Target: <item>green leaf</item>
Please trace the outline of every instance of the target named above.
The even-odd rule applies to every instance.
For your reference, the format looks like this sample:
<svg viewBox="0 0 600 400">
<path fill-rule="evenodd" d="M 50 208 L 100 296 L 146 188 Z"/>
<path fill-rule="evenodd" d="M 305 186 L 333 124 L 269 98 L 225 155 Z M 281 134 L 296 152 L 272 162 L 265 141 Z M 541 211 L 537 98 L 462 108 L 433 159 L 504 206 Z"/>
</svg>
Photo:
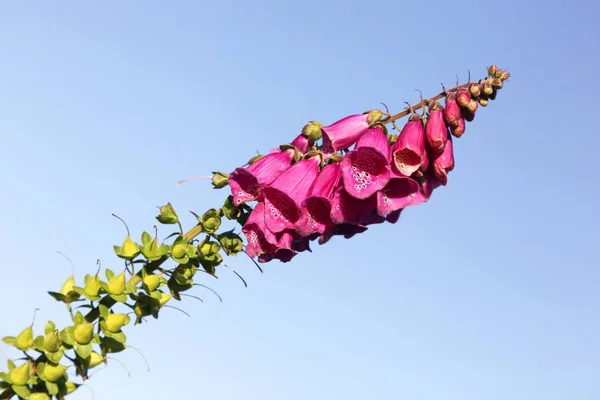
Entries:
<svg viewBox="0 0 600 400">
<path fill-rule="evenodd" d="M 107 279 L 109 281 L 113 279 L 114 275 L 115 275 L 113 271 L 107 268 L 105 271 L 105 275 Z"/>
<path fill-rule="evenodd" d="M 74 338 L 73 334 L 74 326 L 70 326 L 65 328 L 60 332 L 60 337 L 63 343 L 64 343 L 70 346 L 73 346 L 74 342 Z"/>
<path fill-rule="evenodd" d="M 82 324 L 82 323 L 86 322 L 85 319 L 85 318 L 81 312 L 77 312 L 74 317 L 74 321 L 76 325 Z"/>
<path fill-rule="evenodd" d="M 59 386 L 55 383 L 50 382 L 46 381 L 45 383 L 48 393 L 52 395 L 52 396 L 56 396 L 59 392 Z"/>
<path fill-rule="evenodd" d="M 16 337 L 11 336 L 7 336 L 2 339 L 6 344 L 10 346 L 14 346 L 16 341 Z"/>
<path fill-rule="evenodd" d="M 148 232 L 144 231 L 142 234 L 141 239 L 143 245 L 146 246 L 150 243 L 152 242 L 152 238 L 150 234 Z"/>
<path fill-rule="evenodd" d="M 60 293 L 56 292 L 48 291 L 48 294 L 54 298 L 56 300 L 60 302 L 65 302 L 66 298 L 66 296 Z"/>
<path fill-rule="evenodd" d="M 10 384 L 11 380 L 9 374 L 8 374 L 4 372 L 0 372 L 0 379 L 3 381 L 9 382 Z"/>
<path fill-rule="evenodd" d="M 106 306 L 102 304 L 100 304 L 99 307 L 99 312 L 102 317 L 105 318 L 108 316 L 109 312 L 109 308 Z"/>
<path fill-rule="evenodd" d="M 85 345 L 81 345 L 77 343 L 74 344 L 74 349 L 75 351 L 79 356 L 80 357 L 84 359 L 90 356 L 92 352 L 92 347 L 91 343 L 89 343 Z"/>
<path fill-rule="evenodd" d="M 120 343 L 126 344 L 126 335 L 121 331 L 122 332 L 114 333 L 111 335 L 113 339 L 114 339 Z"/>
<path fill-rule="evenodd" d="M 45 325 L 44 330 L 44 334 L 46 334 L 46 335 L 54 331 L 56 328 L 55 324 L 51 321 L 48 321 Z"/>
<path fill-rule="evenodd" d="M 110 297 L 116 301 L 118 302 L 125 303 L 127 300 L 127 295 L 123 294 L 119 295 L 112 295 L 111 293 Z"/>
<path fill-rule="evenodd" d="M 18 396 L 25 399 L 29 397 L 31 393 L 30 390 L 29 386 L 22 386 L 12 385 L 11 388 Z"/>
<path fill-rule="evenodd" d="M 45 355 L 48 360 L 53 363 L 58 364 L 62 358 L 64 353 L 62 350 L 59 350 L 55 352 L 46 352 Z"/>
<path fill-rule="evenodd" d="M 8 359 L 7 361 L 7 365 L 9 369 L 9 371 L 11 371 L 16 368 L 16 365 L 12 360 Z"/>
<path fill-rule="evenodd" d="M 44 352 L 44 343 L 45 341 L 44 336 L 40 335 L 36 337 L 34 341 L 34 345 L 36 349 L 42 352 Z"/>
<path fill-rule="evenodd" d="M 109 337 L 104 337 L 100 340 L 102 340 L 102 346 L 104 350 L 108 353 L 117 353 L 123 351 L 125 348 L 124 344 L 119 342 L 113 338 Z"/>
</svg>

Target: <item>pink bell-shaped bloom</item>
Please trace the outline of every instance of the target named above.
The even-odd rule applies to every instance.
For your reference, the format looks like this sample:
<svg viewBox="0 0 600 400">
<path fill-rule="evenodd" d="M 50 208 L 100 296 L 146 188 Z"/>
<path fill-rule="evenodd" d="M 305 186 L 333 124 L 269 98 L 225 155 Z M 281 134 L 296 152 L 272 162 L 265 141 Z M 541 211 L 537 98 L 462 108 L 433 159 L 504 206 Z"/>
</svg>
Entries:
<svg viewBox="0 0 600 400">
<path fill-rule="evenodd" d="M 423 176 L 419 178 L 418 182 L 419 184 L 419 193 L 415 197 L 413 201 L 409 206 L 415 206 L 428 201 L 430 198 L 434 190 L 442 185 L 442 183 L 430 169 L 429 171 L 425 172 Z"/>
<path fill-rule="evenodd" d="M 396 142 L 392 148 L 392 163 L 395 168 L 395 171 L 401 175 L 409 177 L 419 171 L 423 171 L 427 170 L 429 163 L 425 145 L 425 135 L 422 121 L 420 116 L 414 114 L 411 118 L 404 126 Z"/>
<path fill-rule="evenodd" d="M 301 216 L 301 204 L 308 194 L 310 189 L 318 175 L 318 170 L 320 161 L 319 157 L 313 157 L 297 162 L 279 176 L 270 184 L 264 187 L 263 191 L 265 204 L 265 223 L 268 229 L 274 233 L 282 232 L 285 229 L 293 229 L 295 224 Z"/>
<path fill-rule="evenodd" d="M 290 261 L 294 258 L 297 253 L 293 248 L 295 235 L 291 231 L 285 230 L 277 235 L 277 245 L 275 250 L 270 252 L 266 252 L 259 255 L 258 260 L 259 262 L 263 263 L 271 261 L 274 259 L 277 259 L 284 263 Z"/>
<path fill-rule="evenodd" d="M 260 254 L 273 252 L 277 250 L 277 240 L 274 234 L 273 234 L 266 228 L 264 220 L 264 212 L 265 210 L 264 203 L 260 202 L 256 206 L 251 212 L 249 217 L 242 229 L 247 241 L 246 250 L 247 254 L 252 258 Z"/>
<path fill-rule="evenodd" d="M 384 217 L 388 215 L 392 212 L 400 210 L 410 205 L 418 194 L 419 192 L 419 184 L 413 179 L 406 177 L 394 176 L 388 183 L 385 188 L 377 193 L 377 211 L 379 215 Z"/>
<path fill-rule="evenodd" d="M 447 174 L 454 169 L 455 163 L 453 151 L 453 141 L 449 138 L 443 152 L 434 159 L 433 166 L 434 172 L 437 178 L 440 180 L 441 184 L 445 186 L 448 182 L 448 178 Z"/>
<path fill-rule="evenodd" d="M 328 226 L 333 225 L 330 215 L 331 211 L 331 199 L 335 190 L 339 185 L 341 174 L 341 163 L 332 163 L 323 167 L 314 183 L 308 196 L 302 203 L 303 210 L 302 215 L 295 226 L 298 233 L 302 236 L 308 236 L 315 233 L 322 234 Z"/>
<path fill-rule="evenodd" d="M 366 131 L 359 139 L 354 149 L 347 154 L 342 162 L 342 171 L 344 187 L 347 193 L 358 199 L 364 199 L 369 197 L 386 185 L 390 178 L 390 167 L 389 160 L 390 148 L 382 127 L 378 125 L 373 128 Z"/>
<path fill-rule="evenodd" d="M 425 128 L 425 133 L 429 146 L 434 154 L 439 154 L 444 150 L 448 137 L 448 128 L 444 119 L 442 109 L 439 103 L 435 102 L 430 108 L 429 116 Z"/>
<path fill-rule="evenodd" d="M 310 149 L 312 145 L 312 141 L 307 137 L 302 134 L 299 134 L 291 143 L 291 145 L 295 146 L 301 153 L 306 154 Z"/>
<path fill-rule="evenodd" d="M 233 197 L 234 204 L 237 205 L 247 202 L 261 199 L 261 195 L 260 191 L 262 187 L 269 184 L 290 167 L 294 154 L 294 149 L 288 149 L 283 151 L 274 152 L 263 157 L 246 168 L 237 168 L 230 174 L 229 183 Z"/>
<path fill-rule="evenodd" d="M 373 124 L 379 121 L 384 114 L 379 110 L 373 110 L 369 112 L 361 114 L 350 115 L 328 126 L 321 127 L 323 134 L 323 147 L 336 151 L 348 148 L 358 141 L 358 140 L 369 128 Z"/>
<path fill-rule="evenodd" d="M 335 192 L 331 202 L 332 206 L 331 213 L 331 219 L 336 224 L 348 223 L 353 224 L 362 225 L 364 219 L 376 210 L 377 206 L 377 200 L 376 195 L 366 199 L 358 199 L 350 195 L 342 187 Z"/>
</svg>

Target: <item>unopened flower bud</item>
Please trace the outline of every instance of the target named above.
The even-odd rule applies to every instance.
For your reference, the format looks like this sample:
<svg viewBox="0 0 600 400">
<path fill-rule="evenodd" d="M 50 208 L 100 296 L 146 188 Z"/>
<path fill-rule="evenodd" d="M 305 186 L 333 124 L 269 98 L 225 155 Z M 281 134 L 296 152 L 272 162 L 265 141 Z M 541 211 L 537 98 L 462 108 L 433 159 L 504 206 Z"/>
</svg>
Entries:
<svg viewBox="0 0 600 400">
<path fill-rule="evenodd" d="M 492 65 L 488 67 L 488 76 L 493 77 L 495 77 L 495 75 L 498 69 L 497 68 L 495 65 Z"/>
<path fill-rule="evenodd" d="M 467 110 L 470 112 L 474 113 L 476 112 L 478 107 L 478 103 L 476 100 L 472 99 L 467 106 L 466 109 Z"/>
<path fill-rule="evenodd" d="M 474 120 L 475 116 L 475 112 L 468 110 L 470 109 L 465 108 L 461 110 L 461 114 L 465 121 L 470 122 L 471 122 Z M 477 105 L 477 102 L 474 103 Z"/>
<path fill-rule="evenodd" d="M 503 87 L 503 83 L 501 79 L 497 78 L 496 78 L 492 80 L 491 84 L 494 88 L 501 89 Z"/>
<path fill-rule="evenodd" d="M 213 175 L 211 179 L 213 186 L 215 189 L 219 189 L 224 187 L 228 185 L 228 182 L 229 174 L 216 171 L 213 171 Z"/>
<path fill-rule="evenodd" d="M 311 121 L 305 125 L 302 130 L 302 134 L 313 142 L 320 139 L 322 137 L 322 133 L 321 129 L 322 125 L 320 122 L 316 121 Z"/>
<path fill-rule="evenodd" d="M 462 88 L 460 89 L 459 89 L 456 95 L 456 100 L 459 106 L 462 107 L 466 107 L 469 103 L 471 100 L 471 95 L 467 89 Z"/>
<path fill-rule="evenodd" d="M 469 91 L 472 97 L 479 97 L 481 93 L 481 87 L 480 85 L 476 83 L 472 83 L 469 88 Z"/>
<path fill-rule="evenodd" d="M 506 71 L 503 71 L 500 77 L 498 78 L 501 79 L 503 81 L 508 79 L 511 75 L 510 72 Z"/>
<path fill-rule="evenodd" d="M 376 123 L 380 121 L 383 116 L 383 112 L 380 110 L 375 109 L 377 110 L 372 110 L 368 112 L 367 122 L 368 122 L 370 127 L 371 127 Z"/>
<path fill-rule="evenodd" d="M 464 134 L 466 126 L 465 121 L 462 117 L 457 124 L 451 126 L 451 131 L 452 135 L 458 138 L 462 136 Z"/>
<path fill-rule="evenodd" d="M 485 107 L 489 104 L 489 100 L 486 98 L 479 98 L 479 101 L 478 99 L 479 104 L 483 107 Z"/>
<path fill-rule="evenodd" d="M 493 88 L 490 82 L 487 81 L 482 84 L 482 92 L 487 96 L 491 95 L 493 92 Z"/>
<path fill-rule="evenodd" d="M 460 108 L 456 100 L 455 94 L 451 94 L 446 97 L 445 106 L 443 114 L 446 121 L 449 125 L 456 125 L 461 118 Z"/>
</svg>

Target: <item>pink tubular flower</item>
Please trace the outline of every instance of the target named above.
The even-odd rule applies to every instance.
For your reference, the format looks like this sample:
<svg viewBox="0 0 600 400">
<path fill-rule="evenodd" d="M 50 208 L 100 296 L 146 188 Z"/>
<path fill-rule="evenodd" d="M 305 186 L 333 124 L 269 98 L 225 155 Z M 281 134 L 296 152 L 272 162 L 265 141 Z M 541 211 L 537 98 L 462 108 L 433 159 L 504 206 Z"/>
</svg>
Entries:
<svg viewBox="0 0 600 400">
<path fill-rule="evenodd" d="M 456 95 L 453 93 L 447 96 L 445 100 L 445 107 L 443 112 L 444 118 L 448 125 L 453 126 L 457 125 L 460 119 L 462 119 L 460 106 L 458 104 L 456 100 Z"/>
<path fill-rule="evenodd" d="M 302 134 L 299 134 L 291 143 L 291 145 L 295 146 L 298 150 L 304 154 L 305 154 L 309 151 L 312 144 L 311 140 L 307 137 Z"/>
<path fill-rule="evenodd" d="M 301 204 L 306 197 L 317 176 L 320 160 L 317 156 L 297 162 L 279 176 L 270 184 L 264 187 L 263 191 L 266 210 L 265 211 L 265 223 L 268 229 L 275 233 L 281 232 L 285 229 L 293 229 L 295 224 L 301 216 Z"/>
<path fill-rule="evenodd" d="M 275 244 L 277 241 L 276 237 L 266 228 L 264 220 L 264 214 L 265 210 L 264 203 L 260 202 L 255 206 L 242 229 L 247 241 L 246 252 L 252 258 L 258 255 L 265 253 L 273 252 L 277 250 L 277 246 Z"/>
<path fill-rule="evenodd" d="M 350 115 L 328 126 L 322 127 L 323 137 L 323 147 L 330 147 L 334 152 L 340 150 L 348 148 L 358 141 L 358 140 L 369 128 L 373 124 L 379 121 L 384 114 L 379 110 L 373 110 L 369 112 L 361 114 Z"/>
<path fill-rule="evenodd" d="M 339 188 L 334 194 L 331 203 L 332 207 L 331 212 L 331 219 L 336 224 L 349 223 L 351 224 L 362 225 L 364 220 L 377 209 L 376 195 L 366 199 L 357 199 L 346 192 L 343 188 Z"/>
<path fill-rule="evenodd" d="M 415 197 L 413 201 L 409 206 L 415 206 L 428 201 L 430 198 L 434 190 L 442 185 L 442 183 L 436 176 L 436 175 L 429 170 L 423 176 L 419 178 L 419 193 Z"/>
<path fill-rule="evenodd" d="M 442 185 L 446 186 L 448 179 L 447 174 L 454 169 L 455 163 L 453 152 L 453 144 L 451 139 L 449 138 L 447 142 L 446 146 L 443 152 L 435 158 L 433 164 L 434 168 L 434 172 L 436 176 L 440 181 Z"/>
<path fill-rule="evenodd" d="M 443 116 L 443 112 L 439 103 L 435 102 L 430 108 L 429 116 L 427 122 L 425 129 L 426 138 L 431 149 L 435 154 L 439 154 L 444 150 L 448 136 L 448 128 Z"/>
<path fill-rule="evenodd" d="M 294 236 L 292 232 L 286 230 L 282 232 L 277 235 L 277 245 L 274 251 L 259 254 L 258 261 L 262 263 L 277 259 L 284 263 L 290 261 L 294 258 L 297 253 L 293 248 L 294 242 Z"/>
<path fill-rule="evenodd" d="M 390 153 L 389 144 L 381 126 L 377 126 L 366 131 L 358 141 L 354 150 L 348 153 L 342 162 L 342 171 L 344 187 L 347 193 L 358 199 L 364 199 L 369 197 L 386 185 L 390 178 L 389 151 Z"/>
<path fill-rule="evenodd" d="M 396 142 L 392 148 L 392 159 L 396 172 L 404 176 L 410 176 L 420 170 L 424 171 L 428 169 L 429 161 L 426 151 L 425 142 L 425 135 L 422 121 L 420 116 L 413 114 L 402 130 Z"/>
<path fill-rule="evenodd" d="M 419 192 L 419 186 L 417 182 L 411 178 L 396 176 L 391 179 L 384 189 L 377 193 L 377 211 L 379 215 L 384 217 L 388 215 L 392 212 L 400 210 L 410 205 L 418 194 Z"/>
<path fill-rule="evenodd" d="M 326 243 L 334 236 L 344 236 L 344 238 L 349 239 L 355 235 L 366 231 L 369 229 L 365 226 L 346 223 L 335 225 L 328 228 L 319 238 L 318 242 L 321 246 Z"/>
<path fill-rule="evenodd" d="M 261 199 L 261 195 L 260 191 L 262 187 L 271 183 L 282 173 L 290 167 L 294 154 L 293 148 L 283 151 L 274 152 L 263 157 L 246 168 L 236 168 L 231 174 L 229 178 L 229 184 L 233 197 L 234 204 L 237 205 L 247 202 Z"/>
<path fill-rule="evenodd" d="M 341 175 L 341 163 L 333 163 L 325 166 L 320 172 L 312 187 L 309 195 L 302 203 L 303 213 L 295 226 L 298 233 L 302 236 L 308 236 L 315 233 L 322 234 L 328 226 L 333 225 L 330 217 L 331 207 L 331 199 L 335 190 L 338 186 Z"/>
</svg>

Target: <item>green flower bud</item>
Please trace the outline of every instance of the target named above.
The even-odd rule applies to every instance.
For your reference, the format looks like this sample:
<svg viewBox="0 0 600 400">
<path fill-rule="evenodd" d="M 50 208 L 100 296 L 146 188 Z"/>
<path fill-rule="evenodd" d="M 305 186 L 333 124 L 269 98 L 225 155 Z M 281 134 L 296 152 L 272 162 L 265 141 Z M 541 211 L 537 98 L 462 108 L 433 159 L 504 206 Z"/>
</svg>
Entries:
<svg viewBox="0 0 600 400">
<path fill-rule="evenodd" d="M 146 275 L 143 279 L 143 283 L 147 286 L 149 291 L 151 292 L 157 289 L 161 282 L 162 278 L 162 274 L 148 274 L 150 275 Z"/>
<path fill-rule="evenodd" d="M 174 209 L 170 203 L 165 204 L 167 205 L 161 206 L 159 207 L 160 213 L 156 218 L 160 223 L 165 224 L 175 224 L 179 222 L 179 220 L 177 214 L 176 214 Z"/>
<path fill-rule="evenodd" d="M 322 125 L 320 122 L 316 121 L 311 121 L 303 127 L 302 132 L 303 136 L 307 137 L 310 141 L 314 142 L 322 138 L 322 131 L 321 129 Z"/>
<path fill-rule="evenodd" d="M 120 331 L 123 326 L 129 322 L 129 317 L 125 314 L 116 314 L 112 313 L 114 314 L 109 314 L 107 318 L 105 319 L 106 323 L 106 329 L 112 333 L 116 333 Z"/>
<path fill-rule="evenodd" d="M 44 376 L 47 381 L 55 383 L 60 380 L 67 370 L 67 366 L 59 364 L 58 365 L 46 364 L 44 371 Z"/>
<path fill-rule="evenodd" d="M 202 224 L 205 231 L 209 233 L 213 233 L 217 231 L 221 224 L 221 217 L 216 209 L 209 209 L 202 217 Z"/>
<path fill-rule="evenodd" d="M 124 270 L 121 274 L 114 276 L 109 280 L 108 285 L 108 292 L 112 295 L 121 295 L 125 291 L 126 283 L 125 271 Z"/>
<path fill-rule="evenodd" d="M 87 362 L 86 366 L 89 368 L 93 368 L 106 361 L 106 358 L 100 354 L 96 352 L 92 352 Z"/>
<path fill-rule="evenodd" d="M 54 352 L 58 351 L 61 345 L 60 334 L 59 330 L 55 329 L 54 331 L 47 333 L 44 337 L 44 349 L 49 352 Z"/>
<path fill-rule="evenodd" d="M 76 342 L 81 345 L 85 345 L 89 343 L 93 336 L 94 325 L 90 323 L 81 323 L 83 324 L 76 325 L 73 331 L 73 336 Z"/>
<path fill-rule="evenodd" d="M 383 116 L 383 112 L 380 110 L 372 110 L 368 112 L 368 114 L 367 121 L 371 127 L 376 123 L 380 121 Z"/>
<path fill-rule="evenodd" d="M 33 330 L 31 325 L 22 331 L 17 337 L 14 345 L 19 349 L 24 351 L 29 349 L 34 346 Z"/>
<path fill-rule="evenodd" d="M 71 276 L 65 281 L 60 290 L 60 293 L 66 296 L 69 292 L 73 291 L 75 284 L 74 276 Z"/>
<path fill-rule="evenodd" d="M 12 370 L 9 375 L 11 381 L 13 385 L 21 386 L 26 385 L 29 380 L 31 376 L 31 367 L 29 362 L 27 362 Z"/>
<path fill-rule="evenodd" d="M 488 76 L 492 77 L 496 77 L 495 76 L 498 70 L 496 66 L 494 65 L 492 65 L 488 67 Z"/>
<path fill-rule="evenodd" d="M 229 174 L 218 172 L 213 171 L 213 175 L 211 180 L 214 188 L 216 189 L 220 189 L 228 185 L 228 182 Z"/>
<path fill-rule="evenodd" d="M 243 242 L 239 235 L 230 232 L 227 233 L 220 236 L 220 242 L 224 251 L 229 255 L 235 255 L 243 250 Z"/>
<path fill-rule="evenodd" d="M 84 293 L 86 297 L 94 299 L 98 297 L 101 287 L 99 278 L 98 274 L 94 275 L 95 276 L 86 275 L 84 289 Z"/>
<path fill-rule="evenodd" d="M 233 202 L 233 196 L 229 195 L 231 196 L 228 196 L 224 203 L 224 204 L 221 209 L 223 213 L 223 214 L 227 219 L 232 220 L 236 219 L 240 216 L 241 212 L 241 209 L 235 206 Z"/>
</svg>

